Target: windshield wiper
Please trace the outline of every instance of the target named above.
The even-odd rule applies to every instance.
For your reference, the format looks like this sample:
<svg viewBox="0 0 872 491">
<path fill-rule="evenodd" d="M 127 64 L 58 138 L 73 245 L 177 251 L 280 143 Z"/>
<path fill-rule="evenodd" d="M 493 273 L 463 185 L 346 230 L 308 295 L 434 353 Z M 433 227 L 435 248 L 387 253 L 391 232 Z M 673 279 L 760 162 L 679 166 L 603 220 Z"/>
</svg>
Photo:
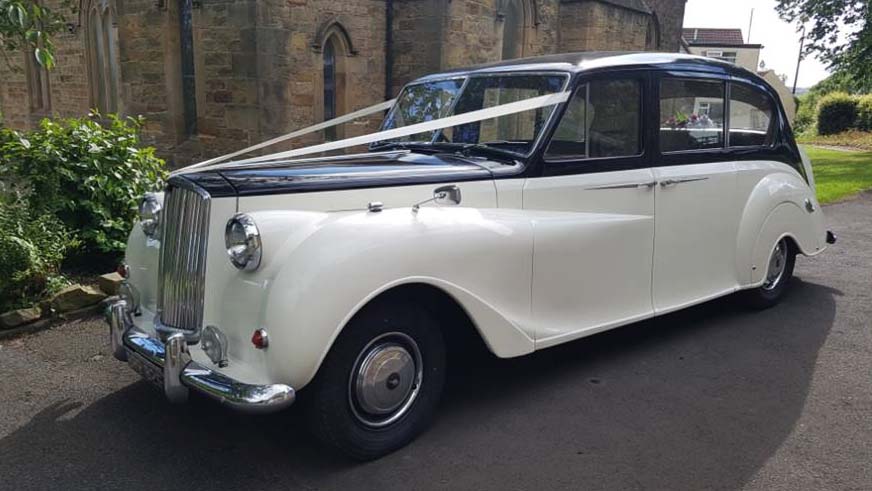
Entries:
<svg viewBox="0 0 872 491">
<path fill-rule="evenodd" d="M 369 149 L 375 151 L 391 149 L 410 149 L 420 151 L 426 151 L 435 153 L 442 152 L 448 152 L 460 154 L 468 156 L 474 153 L 498 158 L 515 160 L 519 156 L 514 152 L 489 146 L 492 144 L 525 144 L 528 142 L 502 141 L 497 141 L 481 143 L 426 142 L 388 142 L 372 145 Z"/>
<path fill-rule="evenodd" d="M 383 142 L 372 144 L 370 150 L 402 149 L 414 148 L 417 149 L 428 149 L 433 148 L 429 142 L 415 141 L 389 141 L 387 142 Z"/>
<path fill-rule="evenodd" d="M 465 155 L 469 155 L 473 153 L 483 154 L 502 158 L 514 160 L 518 158 L 518 154 L 511 151 L 490 146 L 492 144 L 498 144 L 503 143 L 508 144 L 517 142 L 502 141 L 497 142 L 492 142 L 463 144 L 463 145 L 459 152 Z"/>
</svg>

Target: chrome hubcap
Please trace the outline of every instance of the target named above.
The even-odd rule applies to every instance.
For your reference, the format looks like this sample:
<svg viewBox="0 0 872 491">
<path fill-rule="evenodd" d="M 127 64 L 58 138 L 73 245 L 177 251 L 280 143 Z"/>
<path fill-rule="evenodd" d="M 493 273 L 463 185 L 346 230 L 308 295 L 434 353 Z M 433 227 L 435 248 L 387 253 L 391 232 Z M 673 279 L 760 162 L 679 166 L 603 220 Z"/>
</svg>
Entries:
<svg viewBox="0 0 872 491">
<path fill-rule="evenodd" d="M 787 245 L 785 239 L 781 239 L 776 245 L 770 258 L 767 272 L 767 276 L 763 286 L 763 290 L 773 290 L 780 284 L 783 277 L 787 261 Z"/>
<path fill-rule="evenodd" d="M 349 400 L 352 411 L 357 419 L 368 426 L 377 427 L 386 426 L 398 420 L 408 411 L 419 393 L 423 376 L 423 368 L 420 351 L 414 340 L 403 333 L 388 333 L 378 337 L 370 342 L 357 357 L 349 382 Z"/>
</svg>

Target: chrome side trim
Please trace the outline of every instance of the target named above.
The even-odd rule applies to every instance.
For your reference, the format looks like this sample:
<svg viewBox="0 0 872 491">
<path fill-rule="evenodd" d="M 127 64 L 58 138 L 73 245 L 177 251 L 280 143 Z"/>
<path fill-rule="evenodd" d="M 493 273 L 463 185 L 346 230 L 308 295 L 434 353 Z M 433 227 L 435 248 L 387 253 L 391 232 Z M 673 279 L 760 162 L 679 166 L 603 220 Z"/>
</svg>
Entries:
<svg viewBox="0 0 872 491">
<path fill-rule="evenodd" d="M 596 186 L 585 188 L 588 190 L 599 190 L 622 189 L 651 189 L 657 184 L 656 181 L 651 181 L 647 182 L 629 183 L 624 184 L 606 185 Z"/>
<path fill-rule="evenodd" d="M 294 403 L 296 395 L 294 388 L 284 384 L 274 384 L 256 385 L 243 383 L 190 360 L 187 350 L 187 343 L 183 335 L 179 333 L 169 336 L 167 345 L 137 329 L 127 313 L 125 301 L 117 301 L 110 305 L 107 315 L 114 352 L 116 338 L 121 340 L 125 358 L 138 357 L 151 364 L 163 373 L 163 383 L 166 396 L 173 402 L 183 402 L 187 397 L 188 390 L 192 389 L 238 411 L 251 414 L 263 414 L 275 412 L 286 408 Z"/>
<path fill-rule="evenodd" d="M 708 180 L 708 177 L 695 177 L 693 178 L 684 178 L 666 179 L 660 182 L 661 187 L 665 187 L 678 184 Z"/>
</svg>

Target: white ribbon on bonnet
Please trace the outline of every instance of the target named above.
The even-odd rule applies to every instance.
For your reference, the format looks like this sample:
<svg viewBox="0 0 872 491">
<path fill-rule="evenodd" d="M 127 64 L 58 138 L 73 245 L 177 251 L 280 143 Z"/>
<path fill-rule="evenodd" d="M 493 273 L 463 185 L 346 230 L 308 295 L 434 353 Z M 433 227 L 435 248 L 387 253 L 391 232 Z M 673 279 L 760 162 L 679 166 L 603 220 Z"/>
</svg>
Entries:
<svg viewBox="0 0 872 491">
<path fill-rule="evenodd" d="M 486 120 L 562 103 L 569 99 L 571 92 L 559 92 L 549 94 L 425 122 L 345 139 L 272 154 L 219 164 L 228 159 L 259 149 L 357 119 L 370 114 L 388 109 L 393 105 L 396 99 L 365 108 L 347 115 L 317 124 L 235 152 L 180 169 L 172 174 L 182 174 L 206 167 L 213 169 L 248 167 L 269 164 L 278 160 L 325 152 L 418 134 Z"/>
</svg>

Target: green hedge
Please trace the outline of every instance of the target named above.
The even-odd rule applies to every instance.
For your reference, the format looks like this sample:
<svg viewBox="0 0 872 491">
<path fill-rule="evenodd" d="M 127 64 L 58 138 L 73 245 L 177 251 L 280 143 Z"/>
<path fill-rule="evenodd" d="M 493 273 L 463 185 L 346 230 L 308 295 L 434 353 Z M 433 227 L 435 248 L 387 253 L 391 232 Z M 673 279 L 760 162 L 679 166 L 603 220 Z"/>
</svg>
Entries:
<svg viewBox="0 0 872 491">
<path fill-rule="evenodd" d="M 818 104 L 817 125 L 818 134 L 827 135 L 839 133 L 853 128 L 857 120 L 858 105 L 857 98 L 853 97 L 846 93 L 840 92 L 836 92 L 827 95 L 820 99 Z"/>
<path fill-rule="evenodd" d="M 872 94 L 867 94 L 860 97 L 857 104 L 857 118 L 856 122 L 857 128 L 863 131 L 872 131 Z"/>
<path fill-rule="evenodd" d="M 153 148 L 140 148 L 138 134 L 142 120 L 132 118 L 124 119 L 111 115 L 104 119 L 98 115 L 86 118 L 55 120 L 44 119 L 37 130 L 24 133 L 0 128 L 0 179 L 19 183 L 25 190 L 23 195 L 34 215 L 53 215 L 82 241 L 81 253 L 119 253 L 124 250 L 128 234 L 135 219 L 138 201 L 145 192 L 159 189 L 166 174 L 163 161 L 155 156 Z"/>
<path fill-rule="evenodd" d="M 0 198 L 0 312 L 27 306 L 34 300 L 65 284 L 65 280 L 60 274 L 60 265 L 68 250 L 73 249 L 78 245 L 76 241 L 56 217 L 48 214 L 36 215 L 29 209 L 24 201 L 11 193 Z"/>
<path fill-rule="evenodd" d="M 140 148 L 139 132 L 141 120 L 94 115 L 84 118 L 42 121 L 36 131 L 22 132 L 0 127 L 0 312 L 28 305 L 50 294 L 65 283 L 61 271 L 61 265 L 78 264 L 79 273 L 90 274 L 105 271 L 106 263 L 113 264 L 124 250 L 127 238 L 136 218 L 138 201 L 145 192 L 159 189 L 166 175 L 163 161 L 155 156 L 153 148 Z"/>
</svg>

